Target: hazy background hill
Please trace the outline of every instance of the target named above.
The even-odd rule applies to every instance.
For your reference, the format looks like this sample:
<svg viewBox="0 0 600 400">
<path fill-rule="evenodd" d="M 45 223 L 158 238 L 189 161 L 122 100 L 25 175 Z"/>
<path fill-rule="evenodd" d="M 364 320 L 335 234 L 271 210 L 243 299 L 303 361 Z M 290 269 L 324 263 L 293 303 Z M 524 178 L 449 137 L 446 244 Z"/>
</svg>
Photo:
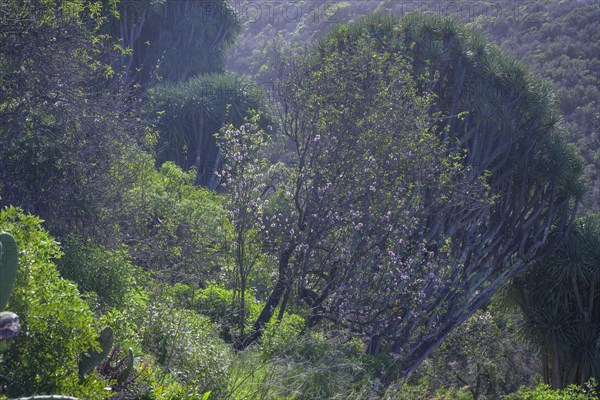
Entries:
<svg viewBox="0 0 600 400">
<path fill-rule="evenodd" d="M 485 32 L 507 52 L 529 64 L 542 76 L 553 81 L 556 87 L 557 100 L 564 115 L 564 127 L 569 131 L 572 142 L 577 144 L 587 163 L 586 172 L 591 186 L 583 206 L 586 211 L 600 211 L 600 88 L 600 2 L 585 0 L 541 1 L 395 1 L 385 0 L 319 1 L 278 2 L 236 1 L 234 6 L 242 23 L 243 31 L 235 45 L 228 53 L 227 67 L 235 72 L 253 75 L 259 83 L 266 84 L 273 78 L 271 64 L 281 49 L 290 46 L 309 46 L 333 25 L 353 21 L 370 12 L 383 12 L 400 16 L 413 11 L 423 11 L 439 15 L 450 15 Z"/>
</svg>

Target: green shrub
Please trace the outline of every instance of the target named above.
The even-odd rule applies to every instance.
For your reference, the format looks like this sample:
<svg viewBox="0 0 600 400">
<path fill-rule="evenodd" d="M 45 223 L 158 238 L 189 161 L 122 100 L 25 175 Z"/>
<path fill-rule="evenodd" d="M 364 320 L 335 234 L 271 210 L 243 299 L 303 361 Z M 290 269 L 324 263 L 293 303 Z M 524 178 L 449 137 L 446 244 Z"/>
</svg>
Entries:
<svg viewBox="0 0 600 400">
<path fill-rule="evenodd" d="M 159 399 L 168 400 L 178 400 L 182 399 L 191 400 L 205 400 L 202 396 L 206 393 L 197 388 L 182 383 L 175 378 L 171 373 L 165 372 L 164 368 L 156 364 L 155 360 L 149 356 L 142 356 L 137 358 L 140 365 L 136 374 L 136 379 L 125 388 L 123 395 L 117 394 L 115 397 L 119 399 L 128 399 L 151 400 Z"/>
<path fill-rule="evenodd" d="M 214 331 L 213 325 L 208 317 L 202 316 L 193 311 L 176 309 L 158 305 L 153 305 L 148 308 L 147 323 L 143 339 L 143 350 L 153 355 L 157 362 L 165 372 L 170 374 L 189 391 L 194 391 L 200 394 L 209 391 L 213 392 L 213 397 L 219 399 L 227 390 L 227 373 L 230 355 L 229 348 L 218 336 Z"/>
<path fill-rule="evenodd" d="M 598 400 L 600 394 L 597 382 L 593 377 L 582 387 L 575 385 L 570 385 L 564 389 L 560 390 L 556 389 L 556 390 L 551 389 L 549 385 L 545 384 L 541 384 L 534 388 L 526 387 L 521 387 L 517 393 L 502 396 L 502 400 Z"/>
<path fill-rule="evenodd" d="M 226 322 L 229 323 L 231 319 L 231 312 L 233 300 L 233 291 L 211 284 L 207 288 L 199 290 L 196 301 L 197 312 L 210 317 L 213 322 L 218 323 Z"/>
<path fill-rule="evenodd" d="M 426 378 L 422 378 L 415 384 L 401 384 L 399 383 L 388 388 L 382 398 L 388 400 L 394 399 L 395 400 L 474 400 L 472 393 L 465 387 L 461 388 L 455 387 L 432 389 L 432 383 Z"/>
<path fill-rule="evenodd" d="M 363 387 L 367 378 L 363 364 L 364 346 L 359 340 L 346 340 L 344 335 L 330 337 L 321 332 L 312 330 L 305 330 L 303 317 L 286 314 L 282 321 L 269 322 L 261 342 L 262 362 L 276 369 L 270 381 L 270 385 L 279 387 L 282 398 L 307 399 L 347 399 L 350 393 Z"/>
<path fill-rule="evenodd" d="M 473 397 L 480 400 L 496 400 L 501 395 L 517 391 L 520 386 L 536 385 L 541 366 L 533 348 L 521 342 L 517 332 L 517 328 L 521 320 L 520 314 L 513 314 L 501 310 L 498 303 L 499 299 L 493 299 L 492 305 L 478 311 L 452 332 L 437 349 L 433 351 L 415 372 L 409 383 L 413 384 L 421 377 L 426 377 L 432 392 L 442 387 L 463 387 L 471 392 Z"/>
<path fill-rule="evenodd" d="M 285 370 L 281 365 L 265 361 L 257 349 L 254 347 L 238 354 L 232 360 L 229 370 L 229 376 L 228 389 L 230 398 L 237 400 L 248 399 L 270 399 L 274 400 L 285 399 L 285 394 L 287 389 L 283 384 L 281 378 Z"/>
<path fill-rule="evenodd" d="M 124 228 L 131 239 L 130 251 L 134 258 L 135 263 L 152 272 L 162 280 L 172 283 L 181 282 L 192 284 L 196 282 L 222 276 L 222 269 L 228 265 L 231 230 L 221 197 L 212 191 L 194 186 L 195 171 L 184 172 L 172 162 L 166 162 L 157 171 L 153 167 L 141 170 L 139 182 L 123 196 L 136 207 L 131 216 L 124 216 L 127 224 Z"/>
<path fill-rule="evenodd" d="M 199 313 L 210 317 L 211 321 L 221 326 L 222 336 L 227 342 L 232 342 L 239 338 L 240 314 L 237 308 L 234 309 L 234 297 L 240 293 L 229 289 L 226 289 L 215 284 L 209 284 L 206 288 L 193 290 L 188 288 L 187 293 L 180 288 L 178 294 L 179 299 L 185 298 L 184 304 L 193 304 L 193 309 Z M 252 324 L 259 314 L 261 310 L 261 306 L 250 292 L 246 290 L 245 301 L 245 332 L 249 332 L 252 328 Z M 189 300 L 193 296 L 194 300 Z"/>
<path fill-rule="evenodd" d="M 96 322 L 86 302 L 80 298 L 75 284 L 60 277 L 53 260 L 61 256 L 59 245 L 41 226 L 42 221 L 36 216 L 26 215 L 19 209 L 9 207 L 0 211 L 0 231 L 5 231 L 13 235 L 17 242 L 19 254 L 19 268 L 13 292 L 9 300 L 9 309 L 19 315 L 22 327 L 21 334 L 12 339 L 6 351 L 0 355 L 0 390 L 12 397 L 35 394 L 52 393 L 75 395 L 82 398 L 97 399 L 107 397 L 107 392 L 102 389 L 106 384 L 95 374 L 88 378 L 83 385 L 78 385 L 77 366 L 79 354 L 96 344 Z"/>
<path fill-rule="evenodd" d="M 291 357 L 298 356 L 304 358 L 306 351 L 306 344 L 300 336 L 305 327 L 305 319 L 295 314 L 285 314 L 284 318 L 280 321 L 276 319 L 273 319 L 267 323 L 265 331 L 261 339 L 261 352 L 267 359 L 283 355 L 287 355 Z"/>
<path fill-rule="evenodd" d="M 97 300 L 103 310 L 115 307 L 122 310 L 125 306 L 126 301 L 137 284 L 136 277 L 141 277 L 143 273 L 140 268 L 136 267 L 131 264 L 127 250 L 124 246 L 113 250 L 109 250 L 102 246 L 87 242 L 76 236 L 69 238 L 64 249 L 64 255 L 57 264 L 62 276 L 76 282 L 80 291 L 96 298 L 92 293 L 97 294 Z"/>
</svg>

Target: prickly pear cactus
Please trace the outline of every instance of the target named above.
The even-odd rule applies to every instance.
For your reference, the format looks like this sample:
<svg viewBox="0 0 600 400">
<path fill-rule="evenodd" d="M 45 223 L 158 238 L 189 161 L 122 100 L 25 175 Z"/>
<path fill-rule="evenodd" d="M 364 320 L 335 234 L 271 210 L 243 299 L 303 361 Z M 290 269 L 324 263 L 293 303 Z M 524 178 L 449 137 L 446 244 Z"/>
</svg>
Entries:
<svg viewBox="0 0 600 400">
<path fill-rule="evenodd" d="M 15 240 L 9 233 L 1 233 L 0 236 L 0 311 L 4 310 L 8 302 L 16 276 L 18 265 L 18 254 Z"/>
<path fill-rule="evenodd" d="M 5 340 L 16 336 L 21 330 L 17 314 L 9 311 L 3 311 L 7 304 L 15 281 L 18 267 L 18 253 L 15 239 L 10 234 L 4 233 L 0 233 L 0 340 Z M 55 395 L 38 395 L 29 397 L 20 398 L 15 400 L 78 400 L 77 398 L 69 396 Z M 111 346 L 112 344 L 112 328 L 111 330 Z"/>
<path fill-rule="evenodd" d="M 119 375 L 117 379 L 118 384 L 119 383 L 125 383 L 133 370 L 134 364 L 134 356 L 132 348 L 129 348 L 127 356 L 125 361 L 126 363 L 126 367 Z"/>
<path fill-rule="evenodd" d="M 113 329 L 111 327 L 107 327 L 100 333 L 99 343 L 101 349 L 100 353 L 91 347 L 87 352 L 81 354 L 79 365 L 79 376 L 82 381 L 87 373 L 91 373 L 108 355 L 113 345 L 114 333 Z"/>
</svg>

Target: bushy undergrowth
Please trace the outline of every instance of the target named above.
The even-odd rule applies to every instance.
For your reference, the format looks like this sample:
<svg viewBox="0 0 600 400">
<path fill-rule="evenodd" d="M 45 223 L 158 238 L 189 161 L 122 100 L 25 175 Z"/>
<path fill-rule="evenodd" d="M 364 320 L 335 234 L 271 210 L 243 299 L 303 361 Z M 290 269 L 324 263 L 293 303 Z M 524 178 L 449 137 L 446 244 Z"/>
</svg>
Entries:
<svg viewBox="0 0 600 400">
<path fill-rule="evenodd" d="M 235 292 L 212 283 L 201 288 L 198 284 L 164 284 L 154 279 L 130 262 L 124 249 L 111 250 L 73 239 L 64 247 L 68 256 L 62 260 L 59 244 L 41 227 L 42 221 L 15 208 L 0 211 L 1 230 L 10 232 L 18 241 L 21 267 L 9 308 L 21 317 L 24 333 L 4 345 L 6 351 L 0 353 L 0 397 L 50 393 L 75 395 L 83 399 L 207 399 L 314 399 L 405 399 L 464 400 L 494 398 L 517 400 L 595 399 L 593 380 L 585 389 L 571 386 L 563 390 L 551 390 L 547 385 L 525 386 L 515 392 L 505 379 L 509 366 L 502 359 L 513 363 L 519 354 L 505 335 L 514 331 L 512 318 L 494 309 L 479 312 L 460 328 L 416 373 L 416 378 L 404 384 L 397 382 L 386 388 L 378 379 L 381 368 L 390 367 L 392 360 L 365 354 L 365 344 L 342 331 L 333 333 L 309 326 L 301 315 L 287 312 L 268 323 L 260 343 L 241 352 L 233 351 L 239 320 L 232 308 Z M 93 374 L 80 381 L 77 372 L 78 357 L 95 342 L 98 330 L 107 325 L 113 327 L 115 334 L 114 349 Z M 116 374 L 130 346 L 135 354 L 134 372 L 125 382 L 116 382 Z M 247 321 L 255 320 L 262 306 L 249 291 L 246 297 Z M 54 260 L 58 260 L 65 275 L 74 277 L 78 284 L 60 277 Z M 95 307 L 96 315 L 90 310 L 89 303 Z"/>
<path fill-rule="evenodd" d="M 502 396 L 502 400 L 596 400 L 600 398 L 600 389 L 596 380 L 597 379 L 591 378 L 583 387 L 575 385 L 570 385 L 562 390 L 558 389 L 553 390 L 548 384 L 541 384 L 535 387 L 522 387 L 515 393 Z"/>
<path fill-rule="evenodd" d="M 123 195 L 128 203 L 134 204 L 133 215 L 124 215 L 122 228 L 129 238 L 130 250 L 134 261 L 147 270 L 152 271 L 156 277 L 172 284 L 179 282 L 190 283 L 195 282 L 201 277 L 221 277 L 223 269 L 227 268 L 230 256 L 228 248 L 231 232 L 231 227 L 226 214 L 222 197 L 211 191 L 194 185 L 195 171 L 184 171 L 171 162 L 166 162 L 157 170 L 151 165 L 143 166 L 139 174 L 139 181 Z"/>
<path fill-rule="evenodd" d="M 286 399 L 346 399 L 355 391 L 369 384 L 364 364 L 364 347 L 360 341 L 345 339 L 346 335 L 332 336 L 318 330 L 306 329 L 304 318 L 293 314 L 285 314 L 282 320 L 274 320 L 268 324 L 261 343 L 256 350 L 259 354 L 245 354 L 244 358 L 258 361 L 259 379 L 251 378 L 249 384 L 240 384 L 235 398 L 246 398 L 243 394 L 249 393 L 251 388 L 256 387 L 263 398 Z M 234 384 L 244 380 L 249 371 L 242 371 L 240 375 L 233 380 Z"/>
<path fill-rule="evenodd" d="M 124 309 L 127 305 L 127 300 L 145 277 L 143 271 L 131 263 L 127 247 L 123 246 L 114 250 L 107 249 L 103 246 L 88 242 L 79 237 L 75 236 L 69 239 L 63 248 L 65 254 L 58 263 L 59 269 L 62 276 L 77 283 L 78 287 L 82 294 L 87 295 L 95 305 L 105 311 L 111 308 Z"/>
<path fill-rule="evenodd" d="M 215 398 L 221 398 L 227 391 L 227 377 L 231 350 L 215 333 L 209 318 L 188 310 L 175 309 L 158 305 L 148 308 L 148 323 L 146 327 L 142 344 L 145 351 L 153 355 L 158 363 L 179 382 L 200 392 L 211 391 Z"/>
<path fill-rule="evenodd" d="M 76 285 L 60 276 L 53 260 L 61 256 L 60 246 L 42 227 L 42 221 L 38 217 L 26 214 L 16 208 L 11 207 L 0 210 L 0 230 L 10 233 L 16 240 L 19 253 L 19 267 L 16 280 L 8 306 L 9 310 L 19 315 L 22 329 L 21 333 L 7 343 L 1 343 L 6 351 L 0 352 L 0 394 L 4 393 L 11 397 L 47 393 L 60 393 L 80 396 L 85 399 L 101 399 L 107 396 L 106 382 L 96 375 L 78 385 L 77 364 L 79 355 L 95 344 L 98 324 L 85 301 L 80 297 Z"/>
</svg>

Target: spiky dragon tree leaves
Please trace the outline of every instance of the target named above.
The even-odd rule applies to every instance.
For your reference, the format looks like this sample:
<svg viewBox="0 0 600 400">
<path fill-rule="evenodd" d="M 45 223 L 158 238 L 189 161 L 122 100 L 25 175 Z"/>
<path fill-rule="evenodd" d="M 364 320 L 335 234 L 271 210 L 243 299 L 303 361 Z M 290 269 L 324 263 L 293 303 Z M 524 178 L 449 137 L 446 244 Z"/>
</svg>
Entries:
<svg viewBox="0 0 600 400">
<path fill-rule="evenodd" d="M 143 85 L 156 83 L 157 79 L 171 83 L 182 82 L 204 73 L 223 73 L 225 63 L 224 52 L 240 31 L 240 25 L 233 9 L 224 1 L 170 0 L 126 0 L 119 3 L 119 18 L 113 21 L 111 29 L 117 38 L 121 38 L 121 46 L 124 51 L 121 60 L 127 82 Z"/>
<path fill-rule="evenodd" d="M 262 92 L 246 78 L 227 74 L 210 74 L 196 77 L 184 83 L 173 85 L 162 85 L 151 90 L 149 94 L 150 100 L 148 108 L 157 118 L 157 126 L 160 136 L 157 150 L 159 164 L 171 160 L 185 170 L 195 168 L 197 173 L 196 183 L 214 188 L 218 181 L 215 173 L 221 160 L 214 136 L 225 124 L 232 123 L 238 125 L 244 122 L 245 118 L 250 116 L 252 110 L 262 109 Z"/>
<path fill-rule="evenodd" d="M 600 373 L 600 216 L 592 216 L 578 221 L 567 239 L 560 248 L 546 257 L 525 275 L 514 279 L 508 291 L 511 300 L 519 306 L 525 317 L 523 328 L 524 337 L 538 348 L 542 356 L 546 381 L 559 389 L 571 383 L 582 384 L 590 377 L 597 377 Z"/>
</svg>

